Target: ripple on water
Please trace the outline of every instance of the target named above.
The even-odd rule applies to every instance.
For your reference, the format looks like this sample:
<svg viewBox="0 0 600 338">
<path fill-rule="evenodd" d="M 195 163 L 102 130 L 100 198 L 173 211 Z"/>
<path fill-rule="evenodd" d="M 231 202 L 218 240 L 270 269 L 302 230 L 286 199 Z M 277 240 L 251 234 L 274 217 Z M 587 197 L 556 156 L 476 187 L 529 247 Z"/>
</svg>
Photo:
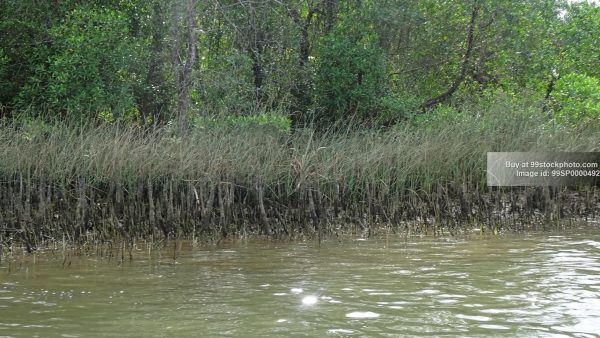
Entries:
<svg viewBox="0 0 600 338">
<path fill-rule="evenodd" d="M 354 333 L 354 331 L 346 329 L 341 329 L 342 328 L 338 329 L 330 329 L 327 331 L 329 335 L 330 334 L 334 335 L 341 334 L 350 334 Z"/>
<path fill-rule="evenodd" d="M 506 326 L 501 325 L 489 324 L 482 324 L 477 326 L 480 328 L 490 330 L 510 330 L 510 328 Z"/>
<path fill-rule="evenodd" d="M 318 299 L 316 296 L 310 295 L 302 298 L 302 304 L 305 305 L 309 306 L 314 305 L 317 303 Z"/>
<path fill-rule="evenodd" d="M 358 311 L 354 312 L 351 312 L 346 314 L 347 319 L 348 318 L 355 319 L 366 319 L 377 318 L 381 315 L 379 314 L 374 312 L 368 311 Z"/>
<path fill-rule="evenodd" d="M 518 317 L 522 316 L 541 315 L 542 313 L 538 311 L 536 311 L 532 309 L 527 309 L 527 310 L 515 308 L 510 308 L 506 309 L 482 309 L 478 311 L 485 314 L 502 315 L 508 316 L 507 315 Z"/>
<path fill-rule="evenodd" d="M 390 272 L 390 274 L 404 275 L 408 276 L 406 275 L 412 275 L 413 273 L 412 271 L 408 270 L 398 270 Z"/>
<path fill-rule="evenodd" d="M 467 320 L 484 322 L 486 321 L 490 321 L 493 319 L 490 317 L 485 316 L 469 315 L 459 314 L 455 317 Z"/>
<path fill-rule="evenodd" d="M 433 289 L 426 289 L 422 290 L 415 292 L 415 294 L 424 295 L 430 295 L 439 294 L 440 292 L 439 290 Z"/>
<path fill-rule="evenodd" d="M 52 302 L 40 301 L 35 301 L 31 303 L 35 305 L 52 306 L 56 306 L 57 304 Z"/>
</svg>

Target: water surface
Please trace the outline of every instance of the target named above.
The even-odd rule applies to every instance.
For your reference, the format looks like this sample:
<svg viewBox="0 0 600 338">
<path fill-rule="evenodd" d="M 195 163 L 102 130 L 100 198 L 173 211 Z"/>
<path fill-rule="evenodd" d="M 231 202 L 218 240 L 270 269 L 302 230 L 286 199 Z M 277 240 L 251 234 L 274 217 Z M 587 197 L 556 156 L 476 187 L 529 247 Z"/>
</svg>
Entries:
<svg viewBox="0 0 600 338">
<path fill-rule="evenodd" d="M 6 257 L 0 265 L 0 336 L 19 337 L 287 337 L 355 337 L 450 336 L 591 337 L 600 332 L 600 230 L 587 229 L 555 233 L 542 233 L 485 238 L 346 239 L 324 241 L 320 246 L 313 241 L 285 243 L 261 241 L 231 244 L 224 246 L 181 251 L 175 259 L 170 251 L 148 254 L 143 251 L 135 253 L 133 262 L 97 257 L 78 257 L 54 252 L 12 260 L 9 268 Z"/>
</svg>

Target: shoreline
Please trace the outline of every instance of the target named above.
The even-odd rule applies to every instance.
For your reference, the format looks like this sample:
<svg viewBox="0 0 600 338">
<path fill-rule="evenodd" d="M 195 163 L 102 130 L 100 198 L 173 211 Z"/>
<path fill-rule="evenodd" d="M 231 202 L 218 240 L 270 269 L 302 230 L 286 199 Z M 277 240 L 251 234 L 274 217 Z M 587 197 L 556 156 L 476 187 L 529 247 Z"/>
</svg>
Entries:
<svg viewBox="0 0 600 338">
<path fill-rule="evenodd" d="M 147 200 L 118 204 L 108 196 L 95 195 L 97 199 L 88 201 L 84 206 L 74 194 L 70 199 L 50 200 L 39 204 L 42 199 L 24 198 L 22 203 L 4 199 L 3 210 L 15 210 L 23 213 L 14 218 L 2 217 L 2 247 L 21 245 L 29 253 L 58 243 L 68 247 L 95 246 L 107 243 L 125 243 L 128 247 L 139 241 L 153 243 L 186 240 L 211 245 L 231 240 L 264 239 L 297 240 L 301 238 L 318 241 L 345 236 L 361 236 L 370 238 L 381 233 L 406 236 L 460 236 L 477 231 L 481 234 L 521 233 L 539 229 L 565 228 L 585 222 L 592 224 L 600 215 L 600 191 L 593 186 L 578 191 L 565 188 L 516 188 L 442 198 L 422 199 L 419 204 L 411 204 L 409 198 L 402 204 L 372 206 L 365 200 L 361 215 L 356 211 L 338 208 L 337 213 L 331 204 L 321 205 L 322 211 L 309 213 L 310 209 L 278 210 L 269 204 L 262 219 L 259 207 L 233 204 L 227 209 L 248 216 L 240 220 L 239 215 L 223 216 L 217 203 L 208 213 L 196 204 L 186 211 L 185 199 L 175 199 L 165 204 L 155 202 L 155 222 L 151 223 L 148 214 Z M 168 218 L 170 208 L 177 211 Z M 13 202 L 7 209 L 7 202 Z"/>
<path fill-rule="evenodd" d="M 600 228 L 600 218 L 592 220 L 579 220 L 567 223 L 563 222 L 551 225 L 532 225 L 526 229 L 517 231 L 513 230 L 496 233 L 482 232 L 476 228 L 453 234 L 447 232 L 435 234 L 431 233 L 410 234 L 386 227 L 381 227 L 375 231 L 356 231 L 320 238 L 302 235 L 287 238 L 258 235 L 222 238 L 218 241 L 202 241 L 197 239 L 185 238 L 162 239 L 153 243 L 151 240 L 137 239 L 129 242 L 125 239 L 119 238 L 104 242 L 89 242 L 71 243 L 55 241 L 46 243 L 33 252 L 28 252 L 25 246 L 14 241 L 9 248 L 4 244 L 0 249 L 0 267 L 8 268 L 8 272 L 12 271 L 11 266 L 15 262 L 35 264 L 39 261 L 62 260 L 65 267 L 69 267 L 73 260 L 94 257 L 107 262 L 115 261 L 118 265 L 146 259 L 168 262 L 175 262 L 181 257 L 196 252 L 209 252 L 235 249 L 241 247 L 284 247 L 300 245 L 318 248 L 328 248 L 350 242 L 361 242 L 390 243 L 455 242 L 486 241 L 490 240 L 501 241 L 546 235 L 551 236 L 578 233 L 596 233 Z"/>
</svg>

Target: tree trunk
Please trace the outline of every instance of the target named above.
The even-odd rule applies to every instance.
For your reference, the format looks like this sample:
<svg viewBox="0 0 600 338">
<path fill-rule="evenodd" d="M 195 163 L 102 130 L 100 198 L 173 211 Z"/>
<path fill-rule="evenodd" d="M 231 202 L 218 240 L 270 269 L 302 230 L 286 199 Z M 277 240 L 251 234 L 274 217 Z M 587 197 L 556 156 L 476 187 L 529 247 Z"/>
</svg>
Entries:
<svg viewBox="0 0 600 338">
<path fill-rule="evenodd" d="M 325 34 L 326 34 L 330 33 L 334 26 L 336 16 L 337 12 L 338 2 L 340 0 L 325 0 L 325 22 L 324 26 Z"/>
<path fill-rule="evenodd" d="M 248 52 L 251 58 L 252 62 L 252 68 L 254 81 L 255 93 L 255 99 L 258 104 L 262 103 L 263 99 L 263 87 L 265 76 L 264 71 L 262 65 L 262 55 L 264 51 L 264 33 L 259 30 L 254 35 L 252 45 L 248 48 Z"/>
<path fill-rule="evenodd" d="M 178 117 L 178 126 L 181 133 L 185 133 L 187 130 L 187 116 L 190 103 L 190 94 L 192 86 L 192 72 L 196 59 L 196 45 L 198 37 L 198 33 L 196 27 L 196 18 L 195 16 L 196 0 L 187 0 L 187 4 L 186 8 L 187 14 L 187 51 L 186 60 L 179 78 L 178 89 L 177 113 Z"/>
<path fill-rule="evenodd" d="M 295 24 L 299 26 L 300 30 L 299 57 L 299 63 L 298 76 L 295 87 L 292 88 L 291 93 L 295 100 L 292 110 L 292 115 L 291 117 L 293 126 L 298 127 L 302 121 L 304 113 L 310 104 L 310 100 L 308 94 L 308 79 L 305 78 L 306 69 L 309 61 L 310 50 L 309 29 L 313 21 L 313 19 L 318 9 L 309 7 L 308 11 L 305 18 L 302 18 L 299 12 L 295 9 L 289 11 L 291 17 Z"/>
</svg>

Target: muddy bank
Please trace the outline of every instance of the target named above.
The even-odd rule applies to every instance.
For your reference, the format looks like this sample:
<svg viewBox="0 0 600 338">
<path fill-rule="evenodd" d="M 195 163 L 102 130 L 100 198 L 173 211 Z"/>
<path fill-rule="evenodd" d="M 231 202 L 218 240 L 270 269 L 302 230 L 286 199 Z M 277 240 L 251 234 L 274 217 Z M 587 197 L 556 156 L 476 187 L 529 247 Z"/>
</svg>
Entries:
<svg viewBox="0 0 600 338">
<path fill-rule="evenodd" d="M 129 185 L 88 183 L 83 178 L 64 184 L 54 184 L 21 177 L 17 180 L 0 184 L 0 234 L 2 243 L 20 242 L 32 251 L 48 242 L 65 241 L 70 243 L 93 242 L 100 243 L 117 239 L 127 240 L 197 239 L 210 242 L 229 237 L 256 236 L 288 237 L 305 236 L 321 237 L 361 231 L 376 231 L 382 228 L 400 233 L 456 234 L 478 228 L 485 232 L 520 231 L 533 227 L 566 224 L 570 221 L 598 217 L 600 209 L 600 193 L 596 187 L 566 188 L 544 188 L 469 189 L 451 184 L 439 185 L 434 193 L 387 191 L 367 184 L 351 190 L 343 185 L 323 186 L 300 186 L 290 195 L 284 186 L 256 184 L 250 187 L 226 180 L 217 183 L 176 181 L 155 182 L 148 180 Z"/>
</svg>

